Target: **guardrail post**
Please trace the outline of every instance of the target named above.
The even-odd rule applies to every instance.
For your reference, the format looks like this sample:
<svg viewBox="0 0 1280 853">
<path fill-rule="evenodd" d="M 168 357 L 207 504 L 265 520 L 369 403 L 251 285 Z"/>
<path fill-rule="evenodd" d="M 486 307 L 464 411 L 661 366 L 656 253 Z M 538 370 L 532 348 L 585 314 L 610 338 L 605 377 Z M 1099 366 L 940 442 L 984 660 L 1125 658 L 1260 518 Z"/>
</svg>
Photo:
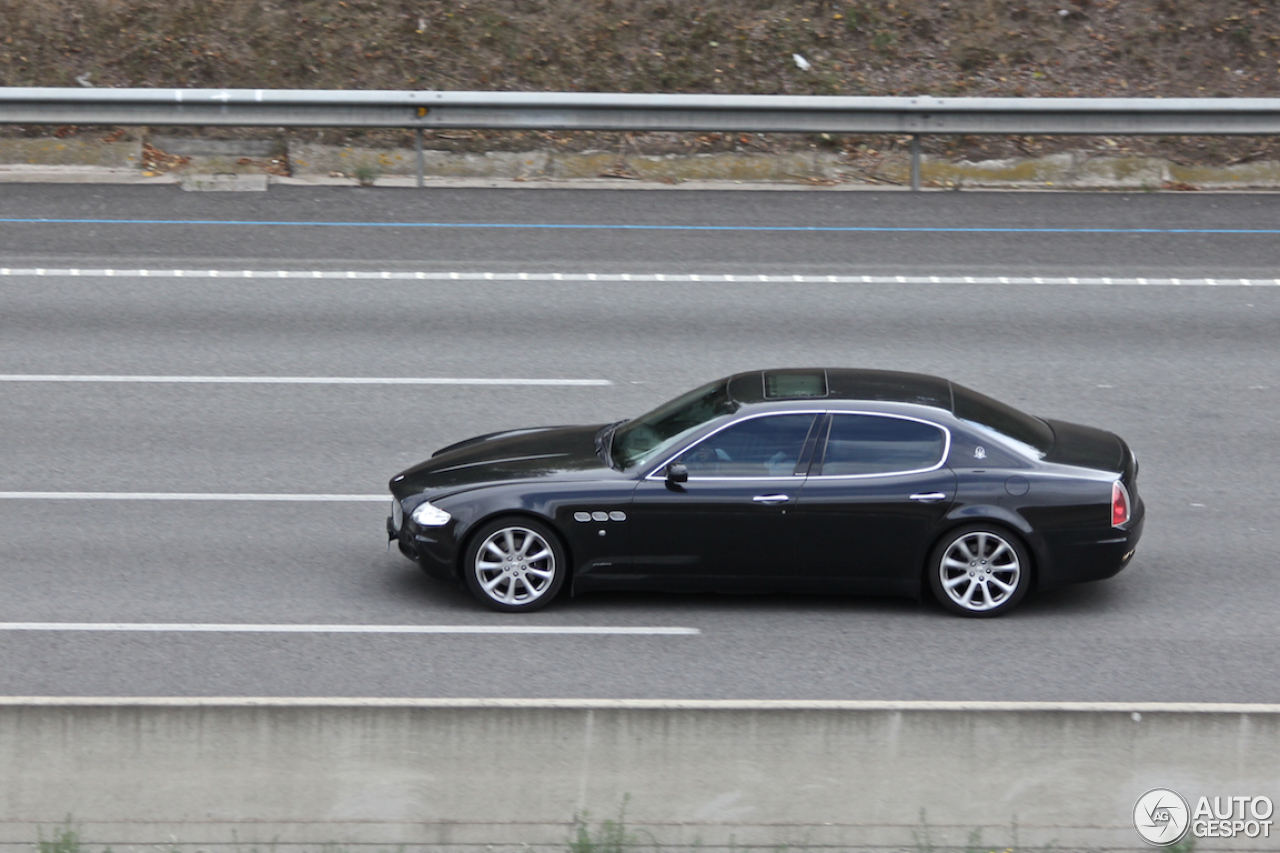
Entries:
<svg viewBox="0 0 1280 853">
<path fill-rule="evenodd" d="M 915 192 L 920 190 L 921 180 L 920 157 L 920 140 L 918 134 L 912 134 L 911 138 L 910 147 L 911 162 L 910 169 L 910 187 L 911 191 Z"/>
<path fill-rule="evenodd" d="M 416 185 L 419 189 L 424 187 L 424 162 L 423 139 L 423 132 L 422 128 L 415 128 L 416 179 Z"/>
</svg>

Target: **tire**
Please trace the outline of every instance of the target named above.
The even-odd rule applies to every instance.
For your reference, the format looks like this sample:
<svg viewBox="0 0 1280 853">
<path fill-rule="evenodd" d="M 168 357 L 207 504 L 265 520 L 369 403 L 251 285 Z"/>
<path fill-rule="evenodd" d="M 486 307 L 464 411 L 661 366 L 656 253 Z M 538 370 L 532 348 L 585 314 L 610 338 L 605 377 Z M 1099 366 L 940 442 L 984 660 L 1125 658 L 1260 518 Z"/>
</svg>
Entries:
<svg viewBox="0 0 1280 853">
<path fill-rule="evenodd" d="M 569 568 L 565 552 L 557 534 L 545 524 L 521 516 L 496 519 L 480 527 L 470 539 L 463 558 L 462 573 L 466 586 L 479 601 L 494 610 L 505 612 L 531 612 L 544 607 L 552 601 L 562 587 Z"/>
<path fill-rule="evenodd" d="M 1029 552 L 1019 538 L 1001 526 L 980 523 L 967 525 L 948 532 L 932 549 L 927 568 L 929 585 L 938 601 L 949 611 L 965 616 L 981 618 L 1002 615 L 1015 607 L 1027 593 L 1031 583 L 1031 562 Z"/>
</svg>

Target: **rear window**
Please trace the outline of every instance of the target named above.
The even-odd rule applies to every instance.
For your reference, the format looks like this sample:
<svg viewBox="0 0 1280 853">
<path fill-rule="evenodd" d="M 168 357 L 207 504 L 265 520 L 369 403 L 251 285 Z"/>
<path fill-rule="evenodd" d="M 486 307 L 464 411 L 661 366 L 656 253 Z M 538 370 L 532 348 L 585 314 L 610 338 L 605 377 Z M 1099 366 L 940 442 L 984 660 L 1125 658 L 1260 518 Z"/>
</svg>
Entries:
<svg viewBox="0 0 1280 853">
<path fill-rule="evenodd" d="M 1017 445 L 1034 458 L 1043 458 L 1052 447 L 1054 438 L 1052 430 L 1044 421 L 1021 412 L 1005 404 L 959 385 L 953 385 L 954 412 L 957 417 L 982 431 L 1007 440 Z"/>
</svg>

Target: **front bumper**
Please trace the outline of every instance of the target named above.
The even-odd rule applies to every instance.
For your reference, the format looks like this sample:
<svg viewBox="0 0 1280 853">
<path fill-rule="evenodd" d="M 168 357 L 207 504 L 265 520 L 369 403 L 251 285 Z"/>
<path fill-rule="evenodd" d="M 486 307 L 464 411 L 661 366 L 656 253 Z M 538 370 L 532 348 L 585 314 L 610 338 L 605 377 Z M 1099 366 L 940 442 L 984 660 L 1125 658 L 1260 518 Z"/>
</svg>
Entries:
<svg viewBox="0 0 1280 853">
<path fill-rule="evenodd" d="M 395 541 L 401 553 L 408 558 L 417 561 L 428 575 L 442 579 L 457 579 L 457 547 L 453 535 L 453 523 L 437 528 L 421 528 L 406 515 L 397 531 L 394 516 L 387 516 L 386 529 L 389 541 Z"/>
</svg>

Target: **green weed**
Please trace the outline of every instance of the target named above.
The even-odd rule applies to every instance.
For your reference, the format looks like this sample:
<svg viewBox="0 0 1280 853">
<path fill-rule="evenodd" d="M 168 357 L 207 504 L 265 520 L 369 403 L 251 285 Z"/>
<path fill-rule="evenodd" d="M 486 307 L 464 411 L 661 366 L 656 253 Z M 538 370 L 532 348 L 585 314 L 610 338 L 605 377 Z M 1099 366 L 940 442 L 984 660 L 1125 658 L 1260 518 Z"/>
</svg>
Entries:
<svg viewBox="0 0 1280 853">
<path fill-rule="evenodd" d="M 650 833 L 635 833 L 627 829 L 625 812 L 630 799 L 630 794 L 625 794 L 619 807 L 617 819 L 604 819 L 595 830 L 591 829 L 589 812 L 585 811 L 575 816 L 573 834 L 567 842 L 569 853 L 628 853 L 642 846 L 651 846 L 656 852 L 658 848 L 657 842 Z M 647 842 L 640 839 L 642 835 L 647 837 Z"/>
<path fill-rule="evenodd" d="M 37 853 L 81 853 L 81 838 L 78 829 L 73 825 L 71 817 L 68 816 L 62 826 L 55 830 L 51 838 L 45 839 L 43 827 L 38 827 Z"/>
<path fill-rule="evenodd" d="M 934 853 L 934 847 L 931 838 L 927 818 L 926 809 L 922 806 L 919 811 L 920 828 L 912 830 L 912 836 L 915 843 L 917 853 Z"/>
<path fill-rule="evenodd" d="M 355 167 L 352 171 L 352 175 L 358 182 L 362 186 L 372 186 L 380 175 L 380 171 L 371 165 L 366 164 L 362 164 Z"/>
</svg>

